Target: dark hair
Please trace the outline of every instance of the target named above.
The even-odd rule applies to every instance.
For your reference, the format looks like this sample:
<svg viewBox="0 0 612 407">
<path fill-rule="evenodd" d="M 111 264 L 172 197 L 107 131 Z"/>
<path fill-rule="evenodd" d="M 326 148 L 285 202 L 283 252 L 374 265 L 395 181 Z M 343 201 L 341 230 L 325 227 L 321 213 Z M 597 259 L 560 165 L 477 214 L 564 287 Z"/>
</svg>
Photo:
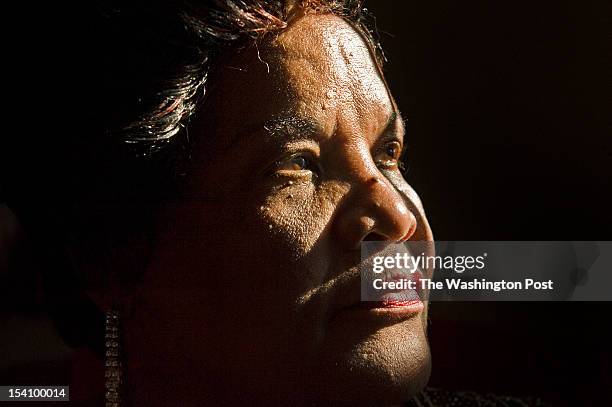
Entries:
<svg viewBox="0 0 612 407">
<path fill-rule="evenodd" d="M 100 276 L 80 276 L 64 254 L 65 247 L 76 244 L 94 252 L 105 246 L 119 247 L 136 230 L 141 232 L 150 225 L 149 210 L 157 199 L 174 191 L 190 152 L 189 121 L 206 95 L 207 80 L 220 54 L 278 32 L 287 26 L 294 11 L 300 9 L 312 13 L 332 13 L 347 19 L 374 48 L 379 64 L 384 57 L 369 25 L 370 17 L 360 0 L 259 0 L 115 1 L 98 2 L 95 11 L 78 17 L 86 27 L 71 32 L 69 38 L 69 54 L 77 56 L 78 70 L 86 75 L 86 93 L 75 99 L 86 105 L 85 123 L 80 123 L 77 131 L 50 135 L 39 144 L 40 154 L 32 155 L 29 146 L 25 148 L 22 166 L 30 166 L 31 179 L 9 182 L 5 192 L 7 201 L 40 251 L 51 311 L 68 343 L 76 346 L 85 343 L 97 351 L 102 352 L 101 314 L 83 294 L 82 287 L 104 279 Z M 129 282 L 137 281 L 138 273 L 120 277 Z M 84 324 L 86 318 L 96 323 L 87 328 Z M 40 196 L 50 198 L 40 205 Z M 78 121 L 78 114 L 67 119 Z"/>
<path fill-rule="evenodd" d="M 123 61 L 120 65 L 112 64 L 113 73 L 105 88 L 109 90 L 111 100 L 118 94 L 123 94 L 121 112 L 128 114 L 116 116 L 107 126 L 107 134 L 134 146 L 141 155 L 154 154 L 186 136 L 181 131 L 206 93 L 206 82 L 210 70 L 214 69 L 215 57 L 228 48 L 240 46 L 249 40 L 257 40 L 265 35 L 281 30 L 287 26 L 293 12 L 299 8 L 316 13 L 331 13 L 344 17 L 359 29 L 376 50 L 380 50 L 366 23 L 366 14 L 359 0 L 305 0 L 301 1 L 213 0 L 209 1 L 185 1 L 170 6 L 165 2 L 118 8 L 107 8 L 104 12 L 104 22 L 113 34 L 106 42 L 111 59 Z M 290 7 L 294 2 L 298 7 Z"/>
</svg>

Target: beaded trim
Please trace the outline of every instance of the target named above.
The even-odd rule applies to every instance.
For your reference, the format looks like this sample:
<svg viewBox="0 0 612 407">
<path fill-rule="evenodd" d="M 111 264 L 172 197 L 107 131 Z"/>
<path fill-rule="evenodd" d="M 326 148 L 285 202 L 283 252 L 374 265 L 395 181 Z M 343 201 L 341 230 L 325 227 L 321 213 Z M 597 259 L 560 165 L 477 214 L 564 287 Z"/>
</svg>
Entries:
<svg viewBox="0 0 612 407">
<path fill-rule="evenodd" d="M 105 407 L 120 407 L 120 390 L 122 382 L 122 369 L 120 357 L 120 323 L 119 312 L 114 310 L 106 311 L 105 328 Z"/>
</svg>

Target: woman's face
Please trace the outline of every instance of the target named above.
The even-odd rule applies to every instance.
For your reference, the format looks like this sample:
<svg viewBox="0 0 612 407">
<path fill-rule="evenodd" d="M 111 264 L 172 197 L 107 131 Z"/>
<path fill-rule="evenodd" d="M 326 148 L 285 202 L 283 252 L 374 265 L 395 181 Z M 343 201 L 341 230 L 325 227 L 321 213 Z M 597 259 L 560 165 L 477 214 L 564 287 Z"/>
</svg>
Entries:
<svg viewBox="0 0 612 407">
<path fill-rule="evenodd" d="M 427 306 L 416 314 L 360 308 L 360 244 L 365 240 L 432 240 L 432 235 L 417 197 L 404 200 L 380 169 L 397 172 L 396 162 L 405 140 L 402 119 L 369 49 L 359 33 L 341 18 L 329 15 L 308 15 L 299 17 L 281 34 L 222 59 L 211 78 L 207 99 L 189 132 L 196 141 L 186 198 L 166 205 L 159 217 L 158 240 L 150 267 L 138 292 L 132 294 L 131 314 L 125 320 L 131 382 L 174 388 L 167 396 L 172 401 L 179 392 L 195 400 L 254 401 L 267 399 L 268 403 L 332 401 L 369 405 L 404 401 L 425 384 L 429 373 L 429 354 L 425 331 Z"/>
</svg>

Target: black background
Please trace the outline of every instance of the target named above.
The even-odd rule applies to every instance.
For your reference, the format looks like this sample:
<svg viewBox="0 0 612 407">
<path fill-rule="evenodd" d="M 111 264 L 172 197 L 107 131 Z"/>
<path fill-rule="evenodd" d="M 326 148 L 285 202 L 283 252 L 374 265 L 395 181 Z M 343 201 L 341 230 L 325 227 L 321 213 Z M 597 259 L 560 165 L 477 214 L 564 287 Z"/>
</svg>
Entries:
<svg viewBox="0 0 612 407">
<path fill-rule="evenodd" d="M 500 2 L 488 0 L 371 1 L 365 3 L 376 17 L 379 34 L 387 56 L 386 77 L 406 121 L 408 179 L 422 198 L 437 240 L 612 240 L 612 151 L 610 117 L 611 46 L 608 1 L 524 1 Z M 454 303 L 432 303 L 429 332 L 433 358 L 432 386 L 448 389 L 543 397 L 558 405 L 606 406 L 612 381 L 611 329 L 612 303 Z M 33 121 L 45 125 L 42 137 L 59 135 L 66 130 L 65 119 L 78 120 L 74 110 L 92 78 L 79 66 L 79 34 L 69 30 L 57 40 L 44 41 L 44 33 L 20 46 L 21 53 L 28 55 L 30 79 L 42 89 L 14 94 L 28 100 L 14 102 L 28 118 L 21 121 L 21 133 L 8 135 L 28 140 Z M 35 370 L 40 383 L 63 383 L 69 374 L 63 365 L 43 362 L 34 367 L 24 366 L 0 373 L 0 382 L 25 382 Z M 62 18 L 69 23 L 88 25 L 76 9 L 69 9 Z M 28 336 L 27 344 L 40 352 L 50 346 L 43 337 Z M 40 113 L 55 104 L 62 113 L 41 119 Z M 51 94 L 41 91 L 48 84 L 67 90 Z M 50 30 L 61 29 L 60 20 L 46 19 Z M 20 37 L 31 26 L 25 23 L 13 36 Z M 16 292 L 15 285 L 5 284 L 2 293 Z M 70 40 L 69 51 L 62 51 L 62 41 Z M 40 71 L 41 62 L 51 66 Z M 20 297 L 22 307 L 29 298 Z M 54 199 L 50 193 L 40 199 Z"/>
<path fill-rule="evenodd" d="M 437 240 L 610 240 L 612 229 L 612 157 L 610 117 L 611 108 L 609 11 L 606 2 L 474 1 L 372 1 L 366 4 L 376 17 L 379 35 L 388 59 L 384 72 L 407 123 L 407 148 L 408 180 L 420 194 Z M 609 405 L 612 376 L 611 303 L 435 303 L 431 305 L 430 337 L 433 359 L 432 387 L 516 395 L 538 395 L 558 405 Z"/>
</svg>

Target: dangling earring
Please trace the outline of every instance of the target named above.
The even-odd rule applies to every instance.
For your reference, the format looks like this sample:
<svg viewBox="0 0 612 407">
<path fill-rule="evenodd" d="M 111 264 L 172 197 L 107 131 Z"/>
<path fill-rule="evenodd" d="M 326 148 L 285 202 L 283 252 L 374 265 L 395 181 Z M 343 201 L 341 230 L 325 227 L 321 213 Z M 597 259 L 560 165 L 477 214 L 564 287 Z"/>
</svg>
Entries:
<svg viewBox="0 0 612 407">
<path fill-rule="evenodd" d="M 120 407 L 121 403 L 120 397 L 120 393 L 122 381 L 122 369 L 120 357 L 120 323 L 119 312 L 113 309 L 106 311 L 105 326 L 105 407 Z"/>
</svg>

